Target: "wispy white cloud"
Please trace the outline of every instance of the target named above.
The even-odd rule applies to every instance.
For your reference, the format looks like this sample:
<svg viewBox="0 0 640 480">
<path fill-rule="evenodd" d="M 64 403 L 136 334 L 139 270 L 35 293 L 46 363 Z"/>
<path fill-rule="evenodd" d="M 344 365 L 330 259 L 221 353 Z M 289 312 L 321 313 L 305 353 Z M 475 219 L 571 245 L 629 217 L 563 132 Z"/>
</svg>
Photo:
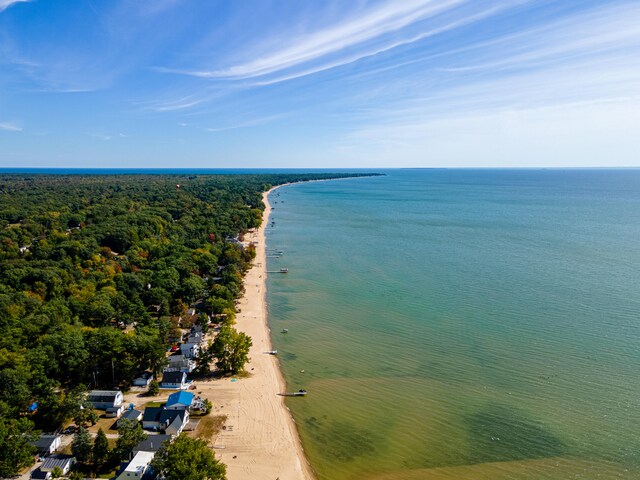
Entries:
<svg viewBox="0 0 640 480">
<path fill-rule="evenodd" d="M 277 77 L 259 80 L 253 85 L 267 85 L 317 73 L 348 64 L 389 51 L 396 48 L 418 42 L 427 38 L 487 17 L 508 8 L 513 8 L 527 1 L 521 0 L 506 2 L 487 2 L 483 8 L 472 7 L 452 20 L 444 17 L 434 25 L 421 25 L 424 21 L 436 18 L 466 5 L 470 0 L 409 0 L 401 2 L 390 1 L 355 15 L 351 18 L 315 31 L 302 33 L 294 38 L 284 32 L 281 43 L 287 46 L 265 54 L 255 53 L 255 58 L 244 63 L 224 68 L 196 70 L 164 68 L 157 68 L 163 72 L 184 74 L 202 78 L 242 80 L 281 74 Z M 417 26 L 418 32 L 399 33 Z"/>
<path fill-rule="evenodd" d="M 0 12 L 8 8 L 12 5 L 18 3 L 28 2 L 31 0 L 0 0 Z"/>
<path fill-rule="evenodd" d="M 480 52 L 480 60 L 467 65 L 451 67 L 445 70 L 453 72 L 469 72 L 485 70 L 497 71 L 510 68 L 534 67 L 553 62 L 565 62 L 587 57 L 591 57 L 622 49 L 633 49 L 637 52 L 640 47 L 640 4 L 629 4 L 605 6 L 567 19 L 550 22 L 542 26 L 532 28 L 485 43 L 475 46 L 475 50 Z M 487 53 L 482 53 L 483 48 Z"/>
<path fill-rule="evenodd" d="M 461 4 L 465 0 L 446 0 L 438 2 L 431 0 L 406 0 L 402 2 L 388 2 L 377 8 L 343 22 L 312 33 L 305 34 L 297 38 L 287 40 L 287 44 L 292 46 L 287 47 L 243 64 L 232 66 L 221 70 L 185 72 L 195 76 L 215 78 L 225 77 L 234 78 L 249 78 L 265 75 L 305 63 L 365 42 L 391 32 L 397 31 L 415 22 Z"/>
<path fill-rule="evenodd" d="M 434 68 L 431 75 L 402 80 L 401 87 L 412 94 L 402 96 L 402 100 L 392 105 L 379 105 L 376 111 L 364 110 L 360 118 L 375 123 L 378 119 L 400 125 L 443 117 L 462 112 L 469 114 L 507 108 L 524 109 L 622 100 L 640 96 L 640 65 L 637 55 L 640 45 L 640 5 L 626 4 L 601 8 L 561 21 L 553 22 L 541 28 L 534 28 L 481 43 L 470 55 L 474 58 L 481 58 L 480 62 L 454 68 Z M 429 88 L 434 78 L 439 79 L 437 88 Z M 444 59 L 444 64 L 460 61 Z M 454 58 L 461 50 L 453 50 Z"/>
<path fill-rule="evenodd" d="M 14 123 L 10 122 L 0 122 L 0 130 L 8 131 L 13 132 L 19 132 L 24 131 L 22 127 Z"/>
<path fill-rule="evenodd" d="M 507 6 L 503 4 L 498 6 L 492 6 L 482 11 L 474 13 L 422 32 L 405 39 L 391 42 L 380 47 L 368 50 L 365 50 L 353 55 L 347 56 L 333 62 L 324 63 L 318 66 L 286 75 L 265 80 L 258 80 L 252 85 L 261 86 L 265 86 L 310 75 L 353 63 L 371 57 L 381 54 L 402 46 L 408 45 L 463 26 L 483 19 L 495 14 L 503 9 Z"/>
<path fill-rule="evenodd" d="M 221 132 L 238 129 L 245 128 L 262 125 L 284 118 L 288 116 L 288 114 L 277 114 L 275 115 L 253 119 L 233 125 L 221 127 L 215 127 L 205 128 L 206 131 L 211 132 Z"/>
</svg>

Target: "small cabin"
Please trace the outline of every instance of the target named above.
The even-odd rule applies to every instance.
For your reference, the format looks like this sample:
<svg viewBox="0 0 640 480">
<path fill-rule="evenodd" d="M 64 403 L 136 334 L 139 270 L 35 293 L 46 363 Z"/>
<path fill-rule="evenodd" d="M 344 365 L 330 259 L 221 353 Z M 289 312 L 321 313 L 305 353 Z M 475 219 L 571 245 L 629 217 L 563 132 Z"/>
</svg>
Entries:
<svg viewBox="0 0 640 480">
<path fill-rule="evenodd" d="M 121 391 L 117 390 L 110 391 L 102 390 L 91 390 L 88 395 L 87 400 L 91 405 L 95 409 L 105 410 L 122 405 L 123 401 L 123 395 Z"/>
<path fill-rule="evenodd" d="M 152 382 L 153 378 L 153 374 L 150 372 L 143 372 L 142 374 L 133 380 L 132 384 L 135 386 L 144 387 L 148 387 L 151 382 Z"/>
</svg>

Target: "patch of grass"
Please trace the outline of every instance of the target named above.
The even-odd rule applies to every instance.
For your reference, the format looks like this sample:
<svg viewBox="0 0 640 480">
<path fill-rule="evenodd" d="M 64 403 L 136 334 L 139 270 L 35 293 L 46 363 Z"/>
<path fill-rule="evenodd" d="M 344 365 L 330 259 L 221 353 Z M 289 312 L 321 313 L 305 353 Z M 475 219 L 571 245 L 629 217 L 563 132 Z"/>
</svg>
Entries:
<svg viewBox="0 0 640 480">
<path fill-rule="evenodd" d="M 117 473 L 118 469 L 114 469 L 114 470 L 107 472 L 102 473 L 98 473 L 96 478 L 107 478 L 107 479 L 115 477 L 115 476 Z"/>
<path fill-rule="evenodd" d="M 92 433 L 96 433 L 101 427 L 105 433 L 117 433 L 117 418 L 109 418 L 101 417 L 98 422 L 94 426 L 90 426 L 87 430 Z"/>
<path fill-rule="evenodd" d="M 141 406 L 139 409 L 139 410 L 143 410 L 148 407 L 159 407 L 163 406 L 166 402 L 158 401 L 149 401 Z"/>
<path fill-rule="evenodd" d="M 199 424 L 196 430 L 190 433 L 195 437 L 207 441 L 212 441 L 217 434 L 219 433 L 227 419 L 227 415 L 220 415 L 214 416 L 208 415 L 210 416 L 201 417 Z"/>
</svg>

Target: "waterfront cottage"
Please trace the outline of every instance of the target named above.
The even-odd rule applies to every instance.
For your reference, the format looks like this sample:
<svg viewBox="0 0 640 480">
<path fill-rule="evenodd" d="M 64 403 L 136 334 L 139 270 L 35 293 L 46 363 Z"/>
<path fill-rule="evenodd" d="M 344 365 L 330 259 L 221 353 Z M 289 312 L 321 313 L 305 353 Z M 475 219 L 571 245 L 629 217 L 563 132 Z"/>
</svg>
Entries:
<svg viewBox="0 0 640 480">
<path fill-rule="evenodd" d="M 167 371 L 178 371 L 187 373 L 191 373 L 196 367 L 196 363 L 194 360 L 186 358 L 184 355 L 179 354 L 167 357 L 168 365 L 162 370 Z"/>
<path fill-rule="evenodd" d="M 102 390 L 93 390 L 89 392 L 87 400 L 93 408 L 97 409 L 104 410 L 122 405 L 123 401 L 123 395 L 121 391 L 117 390 L 110 391 Z"/>
<path fill-rule="evenodd" d="M 166 410 L 161 416 L 161 424 L 164 425 L 164 431 L 166 435 L 176 436 L 180 434 L 189 421 L 189 413 L 185 410 Z"/>
<path fill-rule="evenodd" d="M 160 384 L 160 388 L 169 389 L 186 389 L 188 385 L 186 373 L 182 372 L 172 371 L 164 371 L 162 381 Z"/>
<path fill-rule="evenodd" d="M 195 397 L 193 393 L 188 392 L 184 391 L 180 391 L 169 395 L 165 408 L 173 410 L 182 410 L 189 409 L 192 405 Z"/>
<path fill-rule="evenodd" d="M 189 413 L 185 410 L 168 410 L 162 407 L 147 407 L 144 412 L 142 420 L 143 428 L 146 429 L 165 432 L 166 435 L 177 435 L 182 432 L 189 420 Z"/>
<path fill-rule="evenodd" d="M 199 347 L 200 349 L 199 343 L 182 343 L 180 347 L 182 355 L 189 359 L 197 358 L 199 351 Z"/>
</svg>

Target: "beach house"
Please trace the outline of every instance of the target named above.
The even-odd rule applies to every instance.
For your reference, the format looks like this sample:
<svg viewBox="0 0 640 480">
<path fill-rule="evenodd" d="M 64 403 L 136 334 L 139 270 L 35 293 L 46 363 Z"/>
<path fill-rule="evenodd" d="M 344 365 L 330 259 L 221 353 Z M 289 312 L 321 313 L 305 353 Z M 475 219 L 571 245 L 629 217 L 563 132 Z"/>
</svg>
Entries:
<svg viewBox="0 0 640 480">
<path fill-rule="evenodd" d="M 184 391 L 179 391 L 181 392 L 176 392 L 170 395 L 169 396 L 165 406 L 166 409 L 175 410 L 184 410 L 188 409 L 192 406 L 194 399 L 195 395 L 192 393 Z"/>
<path fill-rule="evenodd" d="M 168 365 L 162 370 L 167 371 L 178 371 L 187 373 L 191 373 L 196 367 L 196 362 L 193 360 L 188 358 L 181 354 L 167 356 Z"/>
<path fill-rule="evenodd" d="M 188 359 L 192 359 L 197 358 L 200 348 L 200 343 L 184 343 L 180 345 L 181 353 Z"/>
<path fill-rule="evenodd" d="M 186 389 L 188 386 L 186 373 L 177 371 L 164 371 L 162 380 L 160 384 L 160 388 L 167 389 Z"/>
<path fill-rule="evenodd" d="M 168 410 L 162 407 L 147 407 L 144 412 L 142 420 L 142 424 L 144 429 L 163 432 L 167 435 L 177 435 L 182 432 L 189 420 L 189 413 L 185 410 Z"/>
</svg>

